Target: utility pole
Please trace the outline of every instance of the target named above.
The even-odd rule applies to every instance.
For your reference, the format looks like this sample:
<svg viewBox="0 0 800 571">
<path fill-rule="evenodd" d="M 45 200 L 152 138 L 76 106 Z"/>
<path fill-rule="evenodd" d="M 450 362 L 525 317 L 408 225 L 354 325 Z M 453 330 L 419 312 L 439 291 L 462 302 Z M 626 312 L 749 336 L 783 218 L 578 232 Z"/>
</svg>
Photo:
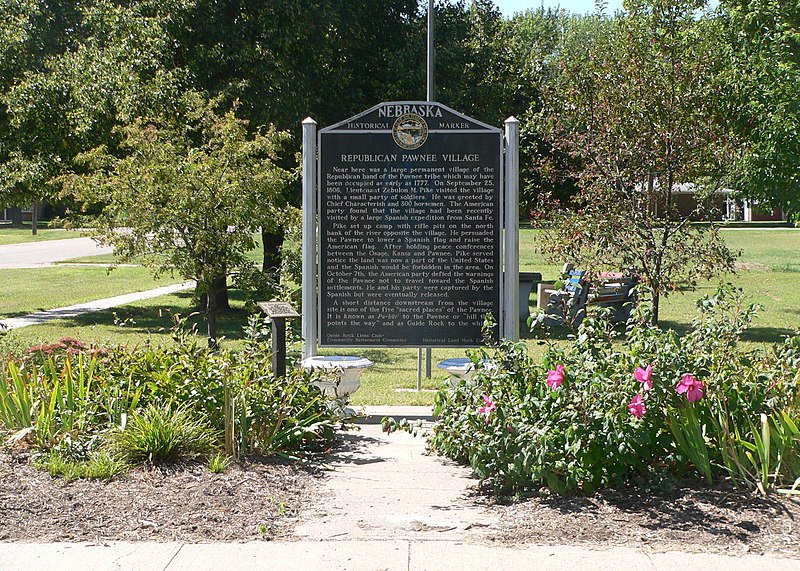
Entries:
<svg viewBox="0 0 800 571">
<path fill-rule="evenodd" d="M 429 103 L 434 101 L 434 61 L 435 57 L 434 36 L 434 19 L 435 13 L 434 0 L 428 0 L 427 39 L 427 78 L 426 99 Z M 425 347 L 425 364 L 426 378 L 431 378 L 432 369 L 431 347 Z M 418 355 L 417 390 L 421 390 L 422 382 L 422 348 L 419 348 Z"/>
<path fill-rule="evenodd" d="M 435 56 L 434 37 L 434 17 L 435 15 L 434 0 L 429 0 L 428 5 L 427 51 L 427 101 L 432 103 L 435 99 L 434 90 L 435 85 L 434 78 L 434 60 Z"/>
</svg>

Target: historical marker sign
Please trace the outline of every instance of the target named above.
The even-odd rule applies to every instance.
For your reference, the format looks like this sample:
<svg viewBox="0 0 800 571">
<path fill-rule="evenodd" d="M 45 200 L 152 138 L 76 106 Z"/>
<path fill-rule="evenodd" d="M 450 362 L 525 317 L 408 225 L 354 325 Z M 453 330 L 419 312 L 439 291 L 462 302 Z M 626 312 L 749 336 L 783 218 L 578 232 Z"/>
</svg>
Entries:
<svg viewBox="0 0 800 571">
<path fill-rule="evenodd" d="M 319 272 L 320 344 L 338 346 L 471 346 L 482 344 L 481 327 L 487 311 L 499 319 L 502 268 L 501 245 L 502 132 L 436 103 L 390 101 L 319 132 Z"/>
</svg>

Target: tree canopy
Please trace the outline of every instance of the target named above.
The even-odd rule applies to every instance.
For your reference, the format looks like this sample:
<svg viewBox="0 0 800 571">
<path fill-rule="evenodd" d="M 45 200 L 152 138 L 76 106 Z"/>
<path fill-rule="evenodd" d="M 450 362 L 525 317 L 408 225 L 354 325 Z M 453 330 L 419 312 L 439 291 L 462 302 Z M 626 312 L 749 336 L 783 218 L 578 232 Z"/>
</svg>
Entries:
<svg viewBox="0 0 800 571">
<path fill-rule="evenodd" d="M 650 292 L 653 322 L 658 322 L 660 296 L 720 271 L 733 269 L 733 256 L 725 247 L 714 226 L 696 226 L 689 223 L 704 216 L 702 200 L 690 213 L 677 207 L 678 190 L 691 184 L 697 198 L 718 189 L 732 165 L 730 159 L 736 146 L 726 116 L 720 111 L 727 95 L 717 79 L 726 62 L 726 48 L 714 39 L 716 22 L 695 12 L 705 3 L 699 0 L 631 0 L 625 4 L 630 13 L 625 19 L 601 20 L 593 25 L 593 42 L 586 44 L 582 27 L 568 30 L 559 69 L 545 89 L 545 105 L 540 114 L 543 132 L 554 148 L 570 156 L 571 175 L 580 182 L 574 211 L 555 213 L 546 246 L 553 261 L 570 261 L 590 270 L 637 268 Z"/>
<path fill-rule="evenodd" d="M 280 145 L 287 137 L 273 128 L 249 134 L 246 121 L 237 118 L 233 109 L 219 115 L 213 104 L 194 92 L 183 97 L 178 121 L 166 121 L 160 118 L 140 119 L 118 129 L 124 154 L 119 158 L 99 147 L 77 159 L 90 167 L 87 174 L 67 176 L 63 182 L 79 197 L 88 202 L 103 205 L 97 228 L 105 242 L 114 245 L 116 254 L 124 260 L 139 257 L 158 271 L 175 271 L 184 278 L 197 281 L 197 292 L 208 296 L 209 339 L 216 344 L 216 278 L 231 271 L 248 272 L 255 266 L 246 254 L 255 247 L 253 234 L 261 226 L 291 215 L 281 192 L 292 175 L 276 165 Z"/>
<path fill-rule="evenodd" d="M 800 3 L 777 0 L 723 0 L 720 4 L 720 17 L 728 34 L 719 34 L 731 47 L 731 56 L 734 66 L 726 80 L 737 88 L 738 96 L 733 100 L 737 111 L 736 131 L 743 141 L 743 152 L 735 186 L 750 197 L 772 207 L 782 207 L 800 222 L 800 125 Z"/>
</svg>

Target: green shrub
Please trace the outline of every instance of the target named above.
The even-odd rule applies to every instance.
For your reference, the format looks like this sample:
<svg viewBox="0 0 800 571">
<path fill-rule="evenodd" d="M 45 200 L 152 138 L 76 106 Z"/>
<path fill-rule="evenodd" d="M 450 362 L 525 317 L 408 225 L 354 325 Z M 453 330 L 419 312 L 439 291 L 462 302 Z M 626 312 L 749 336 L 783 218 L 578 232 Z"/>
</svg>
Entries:
<svg viewBox="0 0 800 571">
<path fill-rule="evenodd" d="M 227 469 L 231 462 L 232 458 L 226 454 L 220 452 L 210 457 L 208 464 L 208 469 L 213 473 L 223 473 Z"/>
<path fill-rule="evenodd" d="M 207 418 L 211 426 L 220 431 L 226 428 L 226 410 L 235 453 L 268 455 L 277 454 L 293 455 L 317 452 L 325 448 L 333 439 L 339 419 L 323 393 L 311 383 L 311 374 L 295 369 L 279 380 L 272 374 L 270 348 L 262 342 L 249 341 L 244 349 L 236 352 L 224 349 L 214 352 L 190 338 L 177 334 L 178 345 L 164 347 L 147 346 L 131 351 L 115 351 L 110 356 L 107 374 L 111 383 L 137 388 L 141 405 L 169 400 L 178 403 Z M 249 328 L 253 335 L 259 334 L 261 329 L 252 324 Z"/>
<path fill-rule="evenodd" d="M 135 411 L 172 402 L 188 424 L 201 422 L 220 434 L 227 432 L 228 454 L 299 455 L 318 452 L 327 448 L 340 422 L 335 410 L 323 393 L 312 384 L 312 375 L 296 369 L 277 380 L 271 370 L 270 348 L 258 339 L 265 328 L 254 321 L 249 328 L 252 337 L 241 351 L 211 351 L 178 324 L 173 333 L 175 345 L 157 346 L 148 343 L 132 348 L 122 346 L 105 349 L 89 348 L 73 338 L 32 348 L 24 358 L 9 358 L 0 365 L 0 428 L 20 438 L 31 435 L 42 450 L 60 446 L 66 441 L 77 447 L 86 446 L 96 438 L 117 430 L 133 419 Z M 170 435 L 160 435 L 153 427 L 151 444 L 158 455 L 158 438 L 172 439 Z M 78 462 L 86 462 L 85 458 L 68 455 Z M 149 451 L 140 460 L 149 459 Z"/>
<path fill-rule="evenodd" d="M 76 460 L 65 455 L 57 450 L 51 450 L 35 460 L 34 465 L 39 469 L 47 472 L 56 477 L 61 477 L 69 481 L 86 478 L 91 479 L 110 480 L 128 470 L 129 466 L 126 462 L 108 451 L 100 451 L 92 452 L 86 460 Z"/>
<path fill-rule="evenodd" d="M 440 417 L 430 441 L 433 450 L 470 464 L 495 493 L 528 493 L 544 485 L 560 493 L 642 481 L 664 471 L 681 476 L 700 475 L 708 482 L 724 477 L 766 491 L 791 484 L 798 475 L 800 443 L 793 430 L 800 416 L 798 359 L 800 344 L 794 337 L 771 355 L 738 348 L 737 337 L 752 320 L 757 308 L 743 306 L 741 293 L 726 287 L 697 303 L 701 313 L 686 336 L 631 322 L 624 343 L 616 342 L 613 327 L 601 317 L 585 319 L 573 343 L 565 348 L 550 344 L 540 365 L 532 362 L 523 343 L 508 343 L 472 354 L 477 371 L 474 379 L 438 393 L 434 412 Z"/>
<path fill-rule="evenodd" d="M 207 458 L 214 448 L 219 446 L 221 440 L 219 432 L 213 429 L 205 419 L 194 414 L 184 404 L 174 407 L 168 404 L 157 404 L 153 403 L 130 417 L 123 431 L 116 436 L 116 447 L 122 457 L 132 464 L 148 463 L 153 464 L 161 464 L 189 460 L 197 460 Z"/>
</svg>

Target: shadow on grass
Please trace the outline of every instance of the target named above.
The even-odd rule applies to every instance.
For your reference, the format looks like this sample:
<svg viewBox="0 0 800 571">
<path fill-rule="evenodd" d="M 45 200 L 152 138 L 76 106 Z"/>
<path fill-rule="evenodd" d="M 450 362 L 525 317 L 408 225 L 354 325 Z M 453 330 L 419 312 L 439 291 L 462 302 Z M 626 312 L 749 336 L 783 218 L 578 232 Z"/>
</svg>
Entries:
<svg viewBox="0 0 800 571">
<path fill-rule="evenodd" d="M 15 311 L 17 312 L 11 311 L 13 312 L 9 312 L 2 314 L 0 314 L 0 319 L 5 319 L 12 318 L 23 317 L 27 315 L 32 312 L 20 311 Z M 36 311 L 45 311 L 40 309 Z"/>
<path fill-rule="evenodd" d="M 527 326 L 520 324 L 520 339 L 527 340 L 539 340 L 543 341 L 547 339 L 552 340 L 566 340 L 574 337 L 575 333 L 572 330 L 565 326 L 548 326 L 545 332 L 542 329 L 538 328 L 531 332 Z"/>
<path fill-rule="evenodd" d="M 691 329 L 691 323 L 673 321 L 667 320 L 660 320 L 659 324 L 659 328 L 664 331 L 671 330 L 675 331 L 678 335 L 683 336 L 687 334 Z"/>
<path fill-rule="evenodd" d="M 743 341 L 776 343 L 783 343 L 786 337 L 790 337 L 797 334 L 797 331 L 785 328 L 752 327 L 748 329 L 743 333 L 742 338 Z"/>
</svg>

